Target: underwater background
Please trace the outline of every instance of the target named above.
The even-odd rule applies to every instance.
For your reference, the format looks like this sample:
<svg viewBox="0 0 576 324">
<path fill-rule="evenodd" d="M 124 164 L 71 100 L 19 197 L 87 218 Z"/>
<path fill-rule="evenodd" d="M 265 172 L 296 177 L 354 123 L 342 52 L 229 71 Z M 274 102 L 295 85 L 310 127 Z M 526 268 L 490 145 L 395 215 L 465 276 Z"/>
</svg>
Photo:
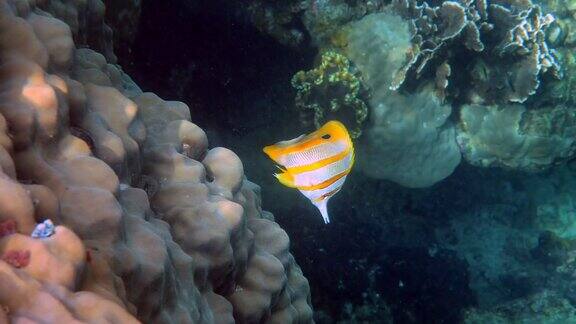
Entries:
<svg viewBox="0 0 576 324">
<path fill-rule="evenodd" d="M 34 322 L 64 323 L 72 321 L 122 323 L 576 323 L 576 95 L 576 1 L 565 0 L 69 0 L 0 0 L 0 193 L 0 323 L 25 319 Z M 297 190 L 281 185 L 274 176 L 278 166 L 261 151 L 265 146 L 313 132 L 332 119 L 346 124 L 354 146 L 355 162 L 341 190 L 329 200 L 330 224 L 325 224 L 317 208 Z"/>
<path fill-rule="evenodd" d="M 320 0 L 279 2 L 255 1 L 232 3 L 192 1 L 150 1 L 143 4 L 140 29 L 130 54 L 122 65 L 143 86 L 191 105 L 192 119 L 207 130 L 213 144 L 232 148 L 243 160 L 247 176 L 262 186 L 263 207 L 271 211 L 291 238 L 291 248 L 310 284 L 316 322 L 377 323 L 576 323 L 574 273 L 575 189 L 573 158 L 576 123 L 572 91 L 575 4 L 568 1 L 368 1 Z M 332 222 L 324 226 L 315 208 L 296 191 L 279 185 L 272 176 L 273 164 L 260 152 L 263 146 L 313 131 L 323 120 L 338 119 L 358 133 L 356 165 L 343 188 L 329 203 Z M 352 76 L 333 82 L 318 79 L 346 73 Z M 341 64 L 321 53 L 341 56 L 350 63 Z M 290 81 L 298 71 L 308 71 L 301 81 Z M 358 117 L 362 104 L 368 107 L 364 117 Z M 351 89 L 355 80 L 361 83 L 359 91 Z M 338 109 L 329 109 L 334 100 Z"/>
</svg>

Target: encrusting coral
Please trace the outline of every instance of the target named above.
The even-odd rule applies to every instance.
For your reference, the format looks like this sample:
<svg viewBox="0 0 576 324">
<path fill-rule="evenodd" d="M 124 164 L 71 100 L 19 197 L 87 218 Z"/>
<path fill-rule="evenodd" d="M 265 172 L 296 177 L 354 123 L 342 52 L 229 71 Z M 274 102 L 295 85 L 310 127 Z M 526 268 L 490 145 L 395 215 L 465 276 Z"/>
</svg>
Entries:
<svg viewBox="0 0 576 324">
<path fill-rule="evenodd" d="M 144 93 L 115 65 L 108 31 L 103 22 L 104 5 L 98 0 L 77 3 L 56 1 L 14 1 L 0 2 L 0 231 L 3 235 L 0 239 L 0 290 L 1 318 L 12 321 L 135 323 L 139 321 L 154 323 L 223 323 L 242 322 L 301 323 L 312 322 L 308 283 L 290 254 L 288 237 L 268 213 L 260 209 L 258 187 L 245 179 L 241 160 L 232 152 L 223 148 L 208 149 L 208 141 L 203 131 L 191 122 L 188 107 L 183 103 L 165 101 L 150 93 Z M 104 55 L 80 46 L 90 44 L 106 50 Z"/>
<path fill-rule="evenodd" d="M 362 97 L 362 85 L 359 78 L 352 72 L 349 60 L 344 55 L 331 51 L 322 54 L 320 63 L 317 67 L 309 71 L 298 71 L 292 79 L 292 86 L 297 90 L 295 104 L 303 113 L 301 118 L 304 123 L 313 120 L 316 129 L 320 128 L 326 121 L 336 119 L 347 125 L 352 138 L 358 138 L 362 133 L 363 125 L 368 115 L 368 108 Z M 311 110 L 313 117 L 309 116 Z"/>
<path fill-rule="evenodd" d="M 513 105 L 495 106 L 466 105 L 461 110 L 457 139 L 464 158 L 474 165 L 486 167 L 496 166 L 527 171 L 536 171 L 545 169 L 556 163 L 568 160 L 573 156 L 576 149 L 576 143 L 573 136 L 576 132 L 576 113 L 570 108 L 563 106 L 530 110 L 519 104 Z"/>
</svg>

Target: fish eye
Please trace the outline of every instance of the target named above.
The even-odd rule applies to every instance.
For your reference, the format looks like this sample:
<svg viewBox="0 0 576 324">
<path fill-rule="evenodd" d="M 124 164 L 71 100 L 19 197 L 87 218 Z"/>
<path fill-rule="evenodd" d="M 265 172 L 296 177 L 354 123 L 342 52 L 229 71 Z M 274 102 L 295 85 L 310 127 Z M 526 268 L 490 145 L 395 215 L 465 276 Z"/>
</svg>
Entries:
<svg viewBox="0 0 576 324">
<path fill-rule="evenodd" d="M 324 139 L 330 139 L 331 137 L 331 135 L 330 134 L 326 134 L 321 137 Z"/>
</svg>

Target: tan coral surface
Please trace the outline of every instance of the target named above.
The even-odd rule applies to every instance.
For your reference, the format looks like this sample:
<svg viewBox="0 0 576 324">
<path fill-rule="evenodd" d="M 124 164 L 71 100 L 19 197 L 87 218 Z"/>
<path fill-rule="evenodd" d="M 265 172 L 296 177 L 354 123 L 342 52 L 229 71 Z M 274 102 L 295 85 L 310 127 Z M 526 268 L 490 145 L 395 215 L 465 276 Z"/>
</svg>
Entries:
<svg viewBox="0 0 576 324">
<path fill-rule="evenodd" d="M 151 93 L 143 93 L 114 62 L 110 31 L 104 22 L 105 7 L 100 0 L 72 1 L 54 0 L 35 1 L 9 0 L 0 2 L 0 255 L 0 322 L 101 323 L 231 323 L 235 322 L 306 323 L 313 322 L 308 283 L 290 253 L 288 236 L 260 206 L 259 187 L 245 179 L 241 160 L 230 149 L 209 147 L 205 132 L 192 122 L 188 107 L 180 102 L 165 101 Z M 57 225 L 52 236 L 37 239 L 30 236 L 36 224 L 50 218 Z M 88 48 L 76 49 L 80 45 L 104 51 L 103 55 Z"/>
</svg>

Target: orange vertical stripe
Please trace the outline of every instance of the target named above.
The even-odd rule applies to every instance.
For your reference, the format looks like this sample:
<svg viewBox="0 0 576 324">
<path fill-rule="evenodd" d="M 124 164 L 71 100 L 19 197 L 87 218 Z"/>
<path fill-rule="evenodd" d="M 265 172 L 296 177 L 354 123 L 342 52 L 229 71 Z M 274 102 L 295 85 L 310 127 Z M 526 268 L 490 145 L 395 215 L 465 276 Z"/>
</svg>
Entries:
<svg viewBox="0 0 576 324">
<path fill-rule="evenodd" d="M 321 189 L 323 189 L 329 186 L 338 180 L 347 175 L 350 171 L 350 169 L 347 170 L 332 177 L 318 184 L 310 186 L 298 186 L 297 188 L 300 190 L 307 191 L 311 191 Z"/>
</svg>

